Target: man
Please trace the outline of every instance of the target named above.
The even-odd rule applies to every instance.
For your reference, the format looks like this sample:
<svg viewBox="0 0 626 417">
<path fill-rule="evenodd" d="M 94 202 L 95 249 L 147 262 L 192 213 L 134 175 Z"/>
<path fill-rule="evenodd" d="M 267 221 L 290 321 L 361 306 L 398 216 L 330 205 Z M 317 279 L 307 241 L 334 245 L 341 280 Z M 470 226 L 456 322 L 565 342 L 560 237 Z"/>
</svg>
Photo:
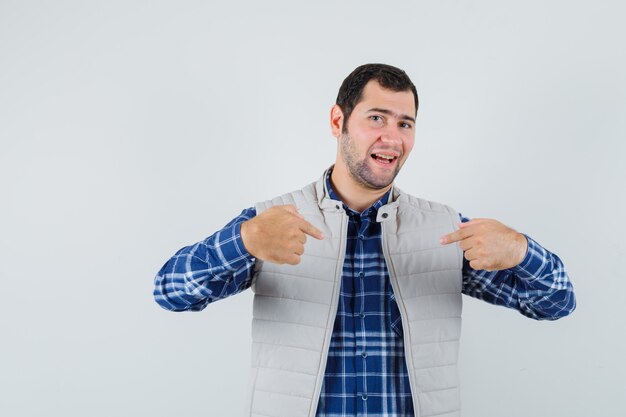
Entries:
<svg viewBox="0 0 626 417">
<path fill-rule="evenodd" d="M 355 69 L 344 81 L 330 113 L 331 132 L 338 139 L 336 162 L 317 180 L 302 189 L 248 208 L 210 238 L 179 250 L 160 270 L 155 281 L 154 298 L 164 309 L 202 311 L 208 304 L 249 288 L 255 291 L 252 330 L 252 367 L 247 414 L 276 417 L 313 416 L 459 416 L 460 412 L 457 362 L 460 331 L 462 293 L 496 304 L 516 309 L 529 318 L 553 320 L 566 316 L 576 308 L 573 289 L 560 259 L 530 238 L 492 219 L 467 219 L 446 205 L 413 197 L 392 183 L 413 149 L 418 99 L 415 87 L 403 70 L 383 64 L 366 64 Z"/>
</svg>

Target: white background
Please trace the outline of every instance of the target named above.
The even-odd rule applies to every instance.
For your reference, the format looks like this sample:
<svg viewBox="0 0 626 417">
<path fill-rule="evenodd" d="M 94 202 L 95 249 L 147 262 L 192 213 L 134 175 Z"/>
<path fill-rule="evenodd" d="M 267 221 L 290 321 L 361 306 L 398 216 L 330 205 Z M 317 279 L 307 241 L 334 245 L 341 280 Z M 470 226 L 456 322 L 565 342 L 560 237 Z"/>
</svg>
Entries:
<svg viewBox="0 0 626 417">
<path fill-rule="evenodd" d="M 159 308 L 152 296 L 154 275 L 176 250 L 210 236 L 248 206 L 311 183 L 334 161 L 336 145 L 329 128 L 329 112 L 342 80 L 360 63 L 383 62 L 403 68 L 415 82 L 421 99 L 414 150 L 396 181 L 403 191 L 448 204 L 470 217 L 493 217 L 531 236 L 562 258 L 576 289 L 578 308 L 571 316 L 555 322 L 535 322 L 514 311 L 465 297 L 464 324 L 460 355 L 464 417 L 568 416 L 626 416 L 624 271 L 626 118 L 626 56 L 623 2 L 551 1 L 261 2 L 159 1 L 57 2 L 0 0 L 0 278 L 0 416 L 240 416 L 247 396 L 252 292 L 248 291 L 210 306 L 200 313 L 172 313 Z"/>
</svg>

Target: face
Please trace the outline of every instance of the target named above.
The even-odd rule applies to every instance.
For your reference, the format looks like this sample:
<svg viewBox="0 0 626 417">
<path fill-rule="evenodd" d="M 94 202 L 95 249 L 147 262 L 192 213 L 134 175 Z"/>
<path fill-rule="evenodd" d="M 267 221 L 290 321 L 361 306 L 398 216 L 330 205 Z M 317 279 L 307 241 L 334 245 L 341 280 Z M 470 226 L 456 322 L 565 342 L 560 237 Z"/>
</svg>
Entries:
<svg viewBox="0 0 626 417">
<path fill-rule="evenodd" d="M 348 120 L 345 133 L 338 129 L 332 129 L 339 141 L 339 157 L 336 164 L 343 164 L 345 169 L 355 182 L 366 188 L 373 189 L 382 189 L 389 186 L 396 177 L 407 158 L 414 144 L 415 126 L 415 106 L 413 92 L 409 91 L 397 92 L 382 88 L 375 80 L 371 80 L 365 87 L 363 91 L 362 99 L 355 107 Z"/>
</svg>

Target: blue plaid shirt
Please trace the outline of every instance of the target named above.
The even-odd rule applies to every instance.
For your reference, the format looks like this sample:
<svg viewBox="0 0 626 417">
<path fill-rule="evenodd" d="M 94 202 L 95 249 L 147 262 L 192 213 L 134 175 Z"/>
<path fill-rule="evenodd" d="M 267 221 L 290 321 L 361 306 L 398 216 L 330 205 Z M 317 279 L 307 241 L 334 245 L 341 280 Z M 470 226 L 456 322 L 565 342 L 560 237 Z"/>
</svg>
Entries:
<svg viewBox="0 0 626 417">
<path fill-rule="evenodd" d="M 349 218 L 346 253 L 343 268 L 340 296 L 317 413 L 321 417 L 340 417 L 361 415 L 371 417 L 404 417 L 415 415 L 404 354 L 403 333 L 401 319 L 390 282 L 381 244 L 381 225 L 375 221 L 378 208 L 386 204 L 389 196 L 388 191 L 382 198 L 360 214 L 343 204 Z M 223 228 L 203 241 L 181 249 L 164 265 L 155 278 L 154 296 L 157 303 L 165 309 L 173 311 L 201 311 L 210 303 L 240 292 L 250 287 L 255 260 L 247 251 L 240 237 L 240 224 L 256 215 L 255 208 L 247 208 Z M 560 259 L 527 236 L 529 250 L 520 265 L 511 269 L 491 272 L 472 269 L 466 259 L 463 266 L 463 293 L 494 304 L 516 309 L 523 315 L 539 320 L 555 320 L 572 312 L 576 304 L 572 286 Z M 340 200 L 333 190 L 327 175 L 326 182 L 331 198 Z M 470 221 L 461 215 L 461 222 Z"/>
</svg>

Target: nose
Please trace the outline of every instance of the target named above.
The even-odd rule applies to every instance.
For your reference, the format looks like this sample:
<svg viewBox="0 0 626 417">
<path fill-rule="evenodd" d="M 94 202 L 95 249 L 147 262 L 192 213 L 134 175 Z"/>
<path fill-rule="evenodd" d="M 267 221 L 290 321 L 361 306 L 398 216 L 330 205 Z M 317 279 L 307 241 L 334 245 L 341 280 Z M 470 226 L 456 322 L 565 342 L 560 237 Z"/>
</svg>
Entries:
<svg viewBox="0 0 626 417">
<path fill-rule="evenodd" d="M 399 132 L 397 128 L 391 127 L 387 127 L 381 134 L 381 141 L 388 143 L 391 145 L 398 145 L 402 143 L 402 139 L 401 132 Z"/>
</svg>

